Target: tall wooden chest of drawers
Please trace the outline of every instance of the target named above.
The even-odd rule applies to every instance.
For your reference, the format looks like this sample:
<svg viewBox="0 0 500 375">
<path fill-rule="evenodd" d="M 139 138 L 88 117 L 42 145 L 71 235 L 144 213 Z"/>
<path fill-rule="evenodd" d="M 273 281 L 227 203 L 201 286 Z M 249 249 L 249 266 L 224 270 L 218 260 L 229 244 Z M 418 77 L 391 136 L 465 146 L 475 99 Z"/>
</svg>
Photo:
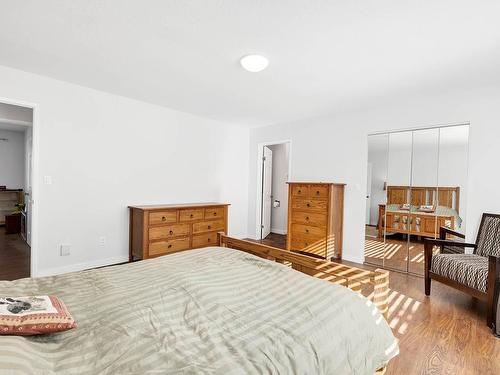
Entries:
<svg viewBox="0 0 500 375">
<path fill-rule="evenodd" d="M 341 259 L 342 255 L 343 223 L 344 190 L 345 184 L 333 183 L 289 182 L 287 250 L 300 251 L 328 259 L 332 258 Z"/>
<path fill-rule="evenodd" d="M 190 249 L 217 245 L 217 232 L 223 232 L 227 234 L 228 222 L 228 204 L 216 203 L 204 203 L 200 204 L 160 205 L 134 206 L 129 206 L 130 212 L 130 261 L 150 258 L 171 253 Z"/>
</svg>

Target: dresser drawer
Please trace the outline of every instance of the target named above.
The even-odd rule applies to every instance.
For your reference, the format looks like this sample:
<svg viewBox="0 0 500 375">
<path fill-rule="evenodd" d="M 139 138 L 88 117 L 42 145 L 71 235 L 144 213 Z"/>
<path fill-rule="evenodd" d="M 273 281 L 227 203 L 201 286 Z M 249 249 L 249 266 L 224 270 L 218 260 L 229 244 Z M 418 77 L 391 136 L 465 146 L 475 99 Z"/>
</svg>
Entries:
<svg viewBox="0 0 500 375">
<path fill-rule="evenodd" d="M 225 226 L 225 224 L 224 220 L 212 220 L 210 221 L 204 221 L 196 223 L 193 224 L 193 234 L 211 231 L 220 231 L 224 230 Z"/>
<path fill-rule="evenodd" d="M 217 207 L 213 208 L 209 208 L 205 209 L 204 213 L 204 217 L 205 219 L 222 218 L 224 217 L 224 208 L 220 207 Z"/>
<path fill-rule="evenodd" d="M 167 223 L 172 223 L 177 221 L 177 211 L 162 211 L 160 212 L 153 212 L 149 213 L 149 224 L 151 225 Z"/>
<path fill-rule="evenodd" d="M 217 244 L 217 232 L 211 232 L 207 233 L 193 236 L 193 240 L 192 245 L 193 248 L 198 248 L 208 246 L 216 246 Z"/>
<path fill-rule="evenodd" d="M 295 236 L 297 237 L 292 238 L 291 245 L 291 250 L 298 250 L 311 253 L 317 255 L 324 257 L 326 256 L 326 239 L 322 238 L 312 239 L 305 238 L 300 236 Z"/>
<path fill-rule="evenodd" d="M 153 242 L 149 243 L 149 255 L 154 256 L 189 249 L 189 237 L 184 237 L 182 238 L 174 239 L 165 241 Z"/>
<path fill-rule="evenodd" d="M 307 199 L 295 198 L 293 199 L 292 200 L 292 208 L 296 210 L 305 210 L 310 211 L 308 210 L 321 211 L 326 212 L 328 207 L 328 201 L 325 199 Z"/>
<path fill-rule="evenodd" d="M 308 186 L 306 185 L 291 185 L 291 192 L 292 196 L 301 197 L 301 196 L 306 197 L 308 194 Z"/>
<path fill-rule="evenodd" d="M 182 223 L 182 221 L 187 221 L 202 220 L 204 217 L 204 210 L 202 209 L 194 209 L 192 210 L 181 210 L 180 212 L 179 219 Z"/>
<path fill-rule="evenodd" d="M 312 185 L 310 186 L 309 187 L 308 196 L 311 198 L 328 198 L 329 192 L 329 188 L 328 186 L 320 185 Z"/>
<path fill-rule="evenodd" d="M 299 211 L 294 211 L 291 216 L 292 218 L 292 223 L 298 223 L 311 225 L 316 226 L 327 226 L 327 218 L 326 213 L 307 212 Z"/>
<path fill-rule="evenodd" d="M 169 238 L 188 235 L 189 233 L 189 224 L 171 224 L 173 225 L 158 226 L 149 228 L 149 240 L 153 240 Z"/>
<path fill-rule="evenodd" d="M 312 238 L 325 237 L 326 235 L 326 226 L 320 227 L 313 226 L 309 225 L 297 224 L 292 224 L 292 231 L 293 235 L 302 236 L 305 238 Z"/>
</svg>

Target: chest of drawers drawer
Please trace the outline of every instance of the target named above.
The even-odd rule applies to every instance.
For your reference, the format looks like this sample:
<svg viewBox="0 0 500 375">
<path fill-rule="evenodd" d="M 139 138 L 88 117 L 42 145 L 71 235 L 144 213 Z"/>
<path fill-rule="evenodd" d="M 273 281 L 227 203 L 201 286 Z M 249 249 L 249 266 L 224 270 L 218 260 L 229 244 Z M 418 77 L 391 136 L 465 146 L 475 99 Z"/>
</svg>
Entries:
<svg viewBox="0 0 500 375">
<path fill-rule="evenodd" d="M 206 219 L 210 219 L 223 218 L 224 216 L 224 209 L 219 207 L 214 207 L 216 208 L 208 208 L 204 210 L 204 218 Z"/>
<path fill-rule="evenodd" d="M 318 227 L 309 225 L 299 224 L 292 224 L 292 235 L 295 236 L 299 236 L 311 238 L 320 237 L 326 236 L 326 226 Z"/>
<path fill-rule="evenodd" d="M 290 187 L 291 191 L 291 195 L 294 197 L 304 197 L 304 198 L 308 197 L 308 195 L 309 187 L 306 185 L 294 185 Z"/>
<path fill-rule="evenodd" d="M 292 207 L 294 210 L 313 211 L 321 211 L 326 212 L 328 205 L 328 201 L 324 199 L 310 199 L 296 198 L 292 198 Z"/>
<path fill-rule="evenodd" d="M 183 222 L 186 221 L 193 221 L 200 220 L 204 218 L 204 210 L 202 209 L 195 209 L 193 210 L 181 210 L 179 216 L 179 221 Z"/>
<path fill-rule="evenodd" d="M 160 224 L 173 223 L 177 222 L 177 211 L 163 211 L 161 212 L 153 212 L 149 213 L 149 224 L 151 225 Z"/>
<path fill-rule="evenodd" d="M 327 226 L 327 217 L 326 213 L 321 213 L 302 211 L 294 211 L 291 216 L 292 224 L 296 223 L 317 226 Z"/>
<path fill-rule="evenodd" d="M 316 255 L 320 255 L 324 257 L 324 253 L 326 249 L 326 240 L 324 237 L 318 238 L 307 238 L 299 236 L 295 236 L 297 237 L 292 238 L 291 243 L 292 249 L 306 252 L 311 253 Z"/>
<path fill-rule="evenodd" d="M 182 238 L 174 239 L 163 241 L 154 242 L 150 243 L 149 248 L 149 255 L 152 256 L 160 255 L 178 251 L 185 250 L 189 249 L 190 245 L 190 241 L 189 237 L 184 237 Z"/>
<path fill-rule="evenodd" d="M 173 224 L 171 225 L 160 226 L 150 227 L 149 230 L 149 240 L 155 240 L 160 239 L 171 238 L 181 236 L 186 236 L 190 233 L 190 228 L 188 224 Z"/>
<path fill-rule="evenodd" d="M 310 187 L 309 185 L 308 196 L 310 198 L 322 198 L 327 199 L 329 195 L 329 189 L 327 186 L 319 185 L 311 185 Z"/>
<path fill-rule="evenodd" d="M 197 248 L 209 246 L 216 246 L 217 242 L 217 232 L 210 232 L 202 234 L 194 235 L 193 238 L 192 246 L 193 248 Z"/>
<path fill-rule="evenodd" d="M 224 220 L 208 220 L 210 221 L 206 221 L 198 222 L 193 224 L 193 234 L 201 233 L 211 231 L 219 231 L 224 229 Z"/>
</svg>

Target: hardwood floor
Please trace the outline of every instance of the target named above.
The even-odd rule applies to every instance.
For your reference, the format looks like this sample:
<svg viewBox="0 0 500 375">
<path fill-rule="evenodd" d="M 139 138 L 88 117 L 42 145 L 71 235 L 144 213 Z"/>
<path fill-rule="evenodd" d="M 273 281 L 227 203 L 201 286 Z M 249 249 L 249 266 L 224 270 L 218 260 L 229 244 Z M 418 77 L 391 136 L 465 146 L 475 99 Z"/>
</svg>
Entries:
<svg viewBox="0 0 500 375">
<path fill-rule="evenodd" d="M 424 249 L 423 240 L 412 236 L 409 242 L 407 238 L 400 234 L 395 234 L 387 237 L 384 245 L 384 239 L 373 237 L 369 235 L 365 236 L 365 262 L 381 267 L 384 261 L 384 267 L 401 271 L 406 273 L 408 264 L 408 272 L 423 276 L 424 270 Z M 407 261 L 409 254 L 409 263 Z"/>
<path fill-rule="evenodd" d="M 286 235 L 282 235 L 274 233 L 270 233 L 267 237 L 261 240 L 255 240 L 247 238 L 245 239 L 247 240 L 279 248 L 284 249 L 286 249 Z"/>
<path fill-rule="evenodd" d="M 5 234 L 5 226 L 0 226 L 0 280 L 13 280 L 30 276 L 30 248 L 19 234 Z"/>
<path fill-rule="evenodd" d="M 485 304 L 465 294 L 434 281 L 432 282 L 431 297 L 425 297 L 423 278 L 390 271 L 390 305 L 387 319 L 400 344 L 400 354 L 388 364 L 386 375 L 404 375 L 423 374 L 490 375 L 500 374 L 500 339 L 495 337 L 486 325 Z M 273 235 L 259 242 L 282 248 L 287 236 Z M 374 267 L 342 261 L 342 263 L 368 269 L 374 269 Z M 368 295 L 371 291 L 366 289 L 363 294 Z"/>
</svg>

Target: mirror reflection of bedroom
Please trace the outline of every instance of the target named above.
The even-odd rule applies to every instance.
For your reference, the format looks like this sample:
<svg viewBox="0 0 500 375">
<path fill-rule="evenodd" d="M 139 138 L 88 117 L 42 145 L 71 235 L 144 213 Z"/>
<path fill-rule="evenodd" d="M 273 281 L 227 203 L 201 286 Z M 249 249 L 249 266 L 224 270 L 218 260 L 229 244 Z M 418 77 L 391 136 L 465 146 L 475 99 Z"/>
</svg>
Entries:
<svg viewBox="0 0 500 375">
<path fill-rule="evenodd" d="M 440 226 L 465 234 L 465 208 L 468 150 L 468 125 L 441 127 L 368 135 L 368 154 L 366 212 L 365 257 L 366 263 L 393 270 L 419 275 L 424 274 L 424 255 L 423 238 L 440 238 Z"/>
</svg>

